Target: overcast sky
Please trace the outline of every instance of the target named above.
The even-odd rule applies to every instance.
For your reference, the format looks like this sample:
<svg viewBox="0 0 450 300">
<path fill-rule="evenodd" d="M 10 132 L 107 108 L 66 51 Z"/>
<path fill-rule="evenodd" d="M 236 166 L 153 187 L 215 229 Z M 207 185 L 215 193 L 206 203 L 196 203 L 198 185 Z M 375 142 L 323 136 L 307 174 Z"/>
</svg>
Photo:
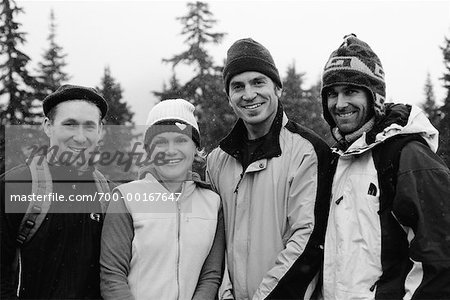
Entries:
<svg viewBox="0 0 450 300">
<path fill-rule="evenodd" d="M 439 47 L 444 45 L 444 36 L 450 37 L 450 1 L 361 1 L 209 1 L 210 9 L 218 22 L 215 30 L 228 33 L 221 45 L 208 47 L 216 62 L 222 62 L 230 45 L 239 38 L 251 37 L 266 46 L 273 56 L 281 75 L 285 76 L 287 66 L 295 61 L 297 71 L 306 72 L 304 89 L 308 87 L 319 79 L 323 67 L 332 51 L 340 45 L 345 34 L 354 33 L 361 39 L 368 43 L 381 59 L 386 74 L 387 90 L 387 99 L 391 101 L 418 104 L 424 100 L 423 90 L 427 72 L 431 74 L 437 100 L 441 101 L 446 95 L 440 79 L 444 71 L 442 52 Z M 23 25 L 21 29 L 27 33 L 27 43 L 22 48 L 33 60 L 31 67 L 35 68 L 48 44 L 47 40 L 50 10 L 54 10 L 57 27 L 57 42 L 68 55 L 66 71 L 72 76 L 71 83 L 89 86 L 98 86 L 105 66 L 109 64 L 112 74 L 124 88 L 123 97 L 130 105 L 138 125 L 145 123 L 147 113 L 153 105 L 154 98 L 151 91 L 160 90 L 171 74 L 171 66 L 162 63 L 162 59 L 184 51 L 183 38 L 180 34 L 182 26 L 175 18 L 187 14 L 186 1 L 21 1 L 17 2 L 26 12 L 17 18 Z M 189 68 L 179 66 L 176 70 L 182 79 L 188 78 Z"/>
</svg>

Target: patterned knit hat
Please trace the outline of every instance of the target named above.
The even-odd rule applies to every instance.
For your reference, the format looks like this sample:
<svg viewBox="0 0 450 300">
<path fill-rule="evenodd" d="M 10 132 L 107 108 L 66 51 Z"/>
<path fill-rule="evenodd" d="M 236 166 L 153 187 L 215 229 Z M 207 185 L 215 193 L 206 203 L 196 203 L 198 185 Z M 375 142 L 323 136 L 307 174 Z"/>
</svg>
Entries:
<svg viewBox="0 0 450 300">
<path fill-rule="evenodd" d="M 149 113 L 146 124 L 145 145 L 150 144 L 151 140 L 157 135 L 163 132 L 178 132 L 186 135 L 190 137 L 199 148 L 200 146 L 200 141 L 199 128 L 194 113 L 195 107 L 189 102 L 183 99 L 167 99 L 169 100 L 164 100 L 154 106 Z"/>
<path fill-rule="evenodd" d="M 259 72 L 271 78 L 276 85 L 281 88 L 282 84 L 280 78 L 279 73 L 276 67 L 273 59 L 269 51 L 264 46 L 250 38 L 246 38 L 238 40 L 231 46 L 227 52 L 227 57 L 223 73 L 223 81 L 224 79 L 226 93 L 229 94 L 229 83 L 234 76 L 247 71 L 254 71 Z"/>
<path fill-rule="evenodd" d="M 355 34 L 349 34 L 344 37 L 344 41 L 338 49 L 333 52 L 325 66 L 322 78 L 322 87 L 321 92 L 324 117 L 332 128 L 336 125 L 328 110 L 326 93 L 328 88 L 335 85 L 347 85 L 349 84 L 365 88 L 370 91 L 372 98 L 372 102 L 376 118 L 382 117 L 385 111 L 384 104 L 386 94 L 385 87 L 384 72 L 380 61 L 378 57 L 366 43 L 358 39 Z"/>
</svg>

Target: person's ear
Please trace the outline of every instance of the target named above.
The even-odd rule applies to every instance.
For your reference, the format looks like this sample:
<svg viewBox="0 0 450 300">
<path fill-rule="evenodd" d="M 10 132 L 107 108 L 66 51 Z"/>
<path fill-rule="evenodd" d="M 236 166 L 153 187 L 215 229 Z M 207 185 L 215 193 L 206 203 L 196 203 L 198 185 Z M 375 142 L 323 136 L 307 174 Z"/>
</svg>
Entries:
<svg viewBox="0 0 450 300">
<path fill-rule="evenodd" d="M 277 86 L 275 89 L 275 94 L 276 94 L 278 98 L 280 98 L 282 94 L 282 88 L 281 88 Z"/>
<path fill-rule="evenodd" d="M 103 129 L 103 121 L 100 121 L 98 128 L 98 133 L 101 134 Z"/>
<path fill-rule="evenodd" d="M 45 117 L 43 124 L 43 128 L 46 135 L 50 138 L 51 134 L 51 130 L 50 128 L 52 125 L 50 119 L 47 117 Z"/>
</svg>

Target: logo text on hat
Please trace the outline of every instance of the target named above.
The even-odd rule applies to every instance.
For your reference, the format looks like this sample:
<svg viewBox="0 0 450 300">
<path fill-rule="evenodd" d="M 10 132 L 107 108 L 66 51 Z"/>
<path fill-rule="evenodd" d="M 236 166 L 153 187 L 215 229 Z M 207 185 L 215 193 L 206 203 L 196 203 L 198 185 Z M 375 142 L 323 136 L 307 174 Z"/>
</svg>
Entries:
<svg viewBox="0 0 450 300">
<path fill-rule="evenodd" d="M 325 71 L 331 68 L 348 67 L 352 66 L 351 65 L 351 58 L 343 58 L 337 57 L 339 58 L 334 58 L 328 61 L 328 62 L 325 68 Z"/>
<path fill-rule="evenodd" d="M 377 64 L 375 64 L 375 67 L 374 74 L 384 80 L 384 72 L 382 68 Z"/>
<path fill-rule="evenodd" d="M 375 79 L 380 80 L 384 82 L 384 73 L 382 68 L 376 63 L 373 71 L 371 68 L 357 57 L 336 57 L 331 59 L 330 59 L 324 69 L 324 72 L 332 71 L 336 71 L 349 70 L 360 72 L 370 76 Z"/>
</svg>

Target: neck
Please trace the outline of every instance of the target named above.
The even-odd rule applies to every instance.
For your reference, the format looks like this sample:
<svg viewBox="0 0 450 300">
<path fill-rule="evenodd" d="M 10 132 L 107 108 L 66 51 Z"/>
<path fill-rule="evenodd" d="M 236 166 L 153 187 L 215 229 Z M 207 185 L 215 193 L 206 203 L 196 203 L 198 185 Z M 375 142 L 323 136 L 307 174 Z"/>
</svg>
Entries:
<svg viewBox="0 0 450 300">
<path fill-rule="evenodd" d="M 154 177 L 169 191 L 172 193 L 181 192 L 183 182 L 187 180 L 188 180 L 188 174 L 185 175 L 184 179 L 170 180 L 163 178 L 156 170 L 153 172 L 151 172 Z"/>
<path fill-rule="evenodd" d="M 355 131 L 347 134 L 342 134 L 337 127 L 333 130 L 332 131 L 333 134 L 335 138 L 340 144 L 345 145 L 345 150 L 355 141 L 363 135 L 363 133 L 368 132 L 372 129 L 375 123 L 375 119 L 373 116 L 370 120 L 365 123 L 362 127 Z"/>
<path fill-rule="evenodd" d="M 163 184 L 167 189 L 168 190 L 172 193 L 180 192 L 182 188 L 182 182 L 176 181 L 165 181 L 167 182 L 163 182 Z"/>
<path fill-rule="evenodd" d="M 59 154 L 55 156 L 54 154 L 48 153 L 47 152 L 46 158 L 47 162 L 51 165 L 72 168 L 76 169 L 79 173 L 82 173 L 88 170 L 89 170 L 89 165 L 90 157 L 85 158 L 80 160 L 77 156 L 83 155 L 85 154 L 79 154 L 79 155 L 72 157 L 74 158 L 70 157 L 67 159 L 62 159 L 60 155 Z"/>
<path fill-rule="evenodd" d="M 247 130 L 247 136 L 249 140 L 254 140 L 259 138 L 265 135 L 269 132 L 276 115 L 275 111 L 272 115 L 261 123 L 255 124 L 244 123 Z"/>
</svg>

